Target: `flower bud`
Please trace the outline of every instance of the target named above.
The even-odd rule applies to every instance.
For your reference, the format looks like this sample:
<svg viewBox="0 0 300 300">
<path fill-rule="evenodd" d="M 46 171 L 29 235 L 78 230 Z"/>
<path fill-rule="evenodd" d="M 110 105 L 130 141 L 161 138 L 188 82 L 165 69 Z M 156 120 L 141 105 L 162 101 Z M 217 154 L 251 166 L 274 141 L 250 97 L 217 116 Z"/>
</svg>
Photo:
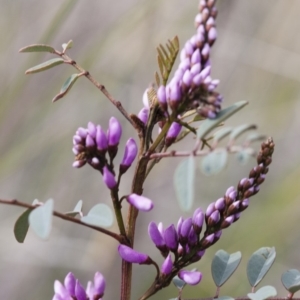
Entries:
<svg viewBox="0 0 300 300">
<path fill-rule="evenodd" d="M 144 93 L 143 96 L 143 103 L 145 108 L 149 109 L 150 107 L 148 95 L 149 88 L 147 88 Z"/>
<path fill-rule="evenodd" d="M 100 125 L 97 125 L 96 130 L 96 141 L 97 149 L 100 151 L 106 151 L 108 147 L 108 143 L 106 134 L 103 130 Z"/>
<path fill-rule="evenodd" d="M 68 291 L 70 295 L 74 296 L 75 295 L 75 291 L 76 279 L 73 274 L 74 273 L 69 272 L 65 278 L 64 281 L 64 285 L 67 290 Z"/>
<path fill-rule="evenodd" d="M 176 139 L 180 132 L 182 127 L 179 123 L 175 122 L 173 122 L 170 127 L 167 133 L 165 141 L 166 146 L 169 147 Z"/>
<path fill-rule="evenodd" d="M 121 163 L 120 168 L 122 169 L 122 173 L 126 172 L 126 171 L 131 165 L 136 157 L 138 150 L 137 145 L 134 139 L 132 138 L 130 138 L 127 142 L 125 148 L 125 150 L 122 162 Z"/>
<path fill-rule="evenodd" d="M 88 133 L 94 140 L 96 137 L 96 130 L 97 132 L 95 124 L 91 122 L 89 122 L 88 125 Z"/>
<path fill-rule="evenodd" d="M 178 232 L 179 236 L 179 240 L 182 245 L 186 244 L 188 239 L 188 236 L 192 226 L 192 218 L 187 218 L 189 219 L 184 220 L 181 226 L 180 232 Z"/>
<path fill-rule="evenodd" d="M 167 105 L 166 90 L 165 86 L 162 85 L 158 88 L 157 93 L 157 98 L 160 106 L 163 111 L 167 111 Z"/>
<path fill-rule="evenodd" d="M 197 208 L 199 209 L 196 209 L 193 215 L 192 221 L 193 223 L 193 227 L 196 233 L 199 235 L 201 232 L 204 220 L 204 213 L 203 213 L 201 208 Z"/>
<path fill-rule="evenodd" d="M 111 117 L 109 121 L 108 137 L 108 145 L 111 146 L 117 146 L 119 143 L 122 133 L 122 129 L 121 125 L 117 119 L 113 117 Z"/>
<path fill-rule="evenodd" d="M 139 195 L 133 193 L 126 198 L 129 203 L 139 210 L 144 211 L 148 211 L 152 210 L 153 206 L 154 206 L 153 202 L 149 199 L 143 196 Z"/>
<path fill-rule="evenodd" d="M 153 222 L 150 222 L 148 228 L 148 233 L 152 241 L 158 249 L 163 250 L 167 249 L 166 248 L 166 245 L 162 235 L 158 229 L 157 225 Z"/>
<path fill-rule="evenodd" d="M 173 264 L 171 257 L 171 254 L 169 254 L 166 258 L 162 265 L 161 269 L 161 273 L 165 275 L 169 275 L 172 272 Z"/>
<path fill-rule="evenodd" d="M 96 272 L 94 278 L 94 290 L 93 292 L 96 297 L 97 295 L 97 299 L 101 298 L 104 294 L 104 291 L 106 286 L 106 282 L 104 277 L 100 272 Z"/>
<path fill-rule="evenodd" d="M 171 225 L 165 229 L 164 234 L 164 238 L 166 245 L 172 252 L 176 252 L 178 247 L 178 236 L 174 225 L 173 224 Z"/>
<path fill-rule="evenodd" d="M 138 118 L 142 121 L 144 125 L 146 125 L 148 120 L 149 114 L 149 109 L 145 107 L 143 108 L 142 108 L 138 114 Z"/>
<path fill-rule="evenodd" d="M 83 167 L 86 163 L 86 160 L 77 160 L 71 165 L 75 168 L 79 168 Z"/>
<path fill-rule="evenodd" d="M 109 169 L 105 166 L 103 169 L 103 180 L 106 185 L 109 189 L 114 189 L 112 188 L 116 187 L 117 183 L 114 176 Z"/>
<path fill-rule="evenodd" d="M 217 210 L 213 212 L 209 217 L 207 223 L 208 226 L 215 226 L 220 220 L 220 212 Z"/>
<path fill-rule="evenodd" d="M 151 260 L 148 255 L 139 252 L 127 246 L 123 245 L 119 245 L 118 248 L 119 255 L 120 255 L 122 259 L 126 261 L 131 263 L 146 264 L 151 264 Z"/>
<path fill-rule="evenodd" d="M 86 300 L 86 294 L 85 290 L 81 284 L 80 284 L 79 280 L 76 280 L 75 291 L 75 296 L 77 300 Z"/>
</svg>

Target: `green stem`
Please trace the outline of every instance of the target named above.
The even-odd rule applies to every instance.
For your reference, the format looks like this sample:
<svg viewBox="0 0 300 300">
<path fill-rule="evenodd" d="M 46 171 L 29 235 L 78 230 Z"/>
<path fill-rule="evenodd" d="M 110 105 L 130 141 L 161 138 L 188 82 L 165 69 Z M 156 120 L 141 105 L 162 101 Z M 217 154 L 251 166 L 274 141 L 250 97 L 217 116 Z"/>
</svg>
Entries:
<svg viewBox="0 0 300 300">
<path fill-rule="evenodd" d="M 111 190 L 111 196 L 113 203 L 115 214 L 120 233 L 122 235 L 125 237 L 126 236 L 126 232 L 125 228 L 122 214 L 121 209 L 121 205 L 119 200 L 118 191 L 118 185 L 117 187 Z"/>
</svg>

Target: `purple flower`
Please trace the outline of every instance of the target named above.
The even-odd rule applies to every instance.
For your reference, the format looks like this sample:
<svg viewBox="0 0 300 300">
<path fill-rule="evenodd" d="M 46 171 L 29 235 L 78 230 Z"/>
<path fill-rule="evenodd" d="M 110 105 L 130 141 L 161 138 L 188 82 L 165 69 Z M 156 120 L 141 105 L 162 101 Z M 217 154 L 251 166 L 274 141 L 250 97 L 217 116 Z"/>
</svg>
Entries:
<svg viewBox="0 0 300 300">
<path fill-rule="evenodd" d="M 171 256 L 171 254 L 169 254 L 166 258 L 162 265 L 161 269 L 161 273 L 165 275 L 169 275 L 172 272 L 173 264 Z"/>
<path fill-rule="evenodd" d="M 121 166 L 123 166 L 127 168 L 128 169 L 131 165 L 136 157 L 138 150 L 137 145 L 134 139 L 132 138 L 130 138 L 127 142 L 125 147 L 125 151 L 122 162 L 121 161 Z"/>
<path fill-rule="evenodd" d="M 76 279 L 73 274 L 74 273 L 69 272 L 66 276 L 64 281 L 64 285 L 67 290 L 68 291 L 70 295 L 75 295 L 75 291 Z"/>
<path fill-rule="evenodd" d="M 192 218 L 187 218 L 189 219 L 184 220 L 181 226 L 180 231 L 179 233 L 178 231 L 180 243 L 182 244 L 186 244 L 188 239 L 188 236 L 192 226 Z"/>
<path fill-rule="evenodd" d="M 215 226 L 220 220 L 220 212 L 218 210 L 214 211 L 208 218 L 208 221 L 207 222 L 208 226 Z"/>
<path fill-rule="evenodd" d="M 166 245 L 171 251 L 176 252 L 177 248 L 178 248 L 178 236 L 174 225 L 173 224 L 171 225 L 165 229 L 164 234 L 164 238 Z"/>
<path fill-rule="evenodd" d="M 113 117 L 111 117 L 109 121 L 108 137 L 108 145 L 111 146 L 117 146 L 119 143 L 122 133 L 122 129 L 121 125 L 117 119 Z"/>
<path fill-rule="evenodd" d="M 201 208 L 197 208 L 194 213 L 192 218 L 193 226 L 194 229 L 197 234 L 200 234 L 201 232 L 204 220 L 204 214 Z"/>
<path fill-rule="evenodd" d="M 75 291 L 75 296 L 77 300 L 86 300 L 86 293 L 83 287 L 80 283 L 78 279 L 76 280 Z"/>
<path fill-rule="evenodd" d="M 161 249 L 165 248 L 166 245 L 162 235 L 158 229 L 157 225 L 153 222 L 150 222 L 148 228 L 148 233 L 151 239 L 157 248 Z"/>
<path fill-rule="evenodd" d="M 104 277 L 100 272 L 96 272 L 94 278 L 94 292 L 93 290 L 94 296 L 100 297 L 100 298 L 104 295 L 104 291 L 106 286 L 106 282 Z"/>
<path fill-rule="evenodd" d="M 103 180 L 106 185 L 109 189 L 114 189 L 112 188 L 116 187 L 117 183 L 114 176 L 106 166 L 103 169 Z"/>
<path fill-rule="evenodd" d="M 88 127 L 87 131 L 88 129 L 88 133 L 94 140 L 96 137 L 96 130 L 97 132 L 96 125 L 94 123 L 90 122 L 88 123 Z"/>
<path fill-rule="evenodd" d="M 163 111 L 167 111 L 167 105 L 166 90 L 165 86 L 162 85 L 158 88 L 157 93 L 157 98 L 160 106 Z"/>
<path fill-rule="evenodd" d="M 178 123 L 177 122 L 173 122 L 170 127 L 167 133 L 165 143 L 168 148 L 176 139 L 181 130 L 182 126 Z"/>
<path fill-rule="evenodd" d="M 103 130 L 100 125 L 97 125 L 96 130 L 96 141 L 97 149 L 101 151 L 106 151 L 108 147 L 108 143 L 106 134 Z"/>
<path fill-rule="evenodd" d="M 201 272 L 196 271 L 192 271 L 183 270 L 179 271 L 178 276 L 181 280 L 185 281 L 187 284 L 192 285 L 196 285 L 201 281 L 202 277 L 202 276 Z"/>
<path fill-rule="evenodd" d="M 122 259 L 126 261 L 131 263 L 146 264 L 150 264 L 151 262 L 151 260 L 148 255 L 138 252 L 131 248 L 125 245 L 119 245 L 118 248 L 119 255 L 120 255 Z"/>
<path fill-rule="evenodd" d="M 154 206 L 152 201 L 149 199 L 143 196 L 139 195 L 133 193 L 132 195 L 127 196 L 127 201 L 132 205 L 139 210 L 144 211 L 150 211 L 153 207 Z"/>
<path fill-rule="evenodd" d="M 143 108 L 142 108 L 138 114 L 138 118 L 146 125 L 148 120 L 149 113 L 149 109 L 145 107 Z"/>
</svg>

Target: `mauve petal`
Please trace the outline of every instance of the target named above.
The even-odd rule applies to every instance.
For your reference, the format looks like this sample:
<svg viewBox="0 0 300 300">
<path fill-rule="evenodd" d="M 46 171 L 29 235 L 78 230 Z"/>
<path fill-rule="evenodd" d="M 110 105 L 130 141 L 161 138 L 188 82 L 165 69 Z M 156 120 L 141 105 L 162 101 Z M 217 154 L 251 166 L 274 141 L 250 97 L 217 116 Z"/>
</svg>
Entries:
<svg viewBox="0 0 300 300">
<path fill-rule="evenodd" d="M 167 246 L 170 250 L 175 251 L 177 250 L 178 246 L 178 236 L 174 225 L 173 224 L 171 225 L 165 229 L 164 234 L 164 239 Z"/>
<path fill-rule="evenodd" d="M 101 297 L 103 296 L 106 285 L 106 282 L 104 277 L 100 272 L 96 272 L 94 278 L 94 294 Z"/>
<path fill-rule="evenodd" d="M 201 281 L 202 277 L 202 276 L 201 272 L 195 271 L 191 271 L 181 270 L 178 274 L 179 278 L 187 283 L 187 284 L 192 285 L 196 285 Z"/>
<path fill-rule="evenodd" d="M 162 265 L 161 269 L 161 273 L 162 273 L 166 275 L 170 274 L 172 270 L 173 264 L 171 256 L 171 254 L 169 254 L 166 258 Z"/>
<path fill-rule="evenodd" d="M 75 291 L 76 279 L 73 274 L 72 272 L 69 272 L 65 278 L 64 283 L 64 285 L 67 290 L 70 294 L 70 295 L 74 296 L 75 295 Z"/>
<path fill-rule="evenodd" d="M 56 280 L 55 279 L 54 286 L 54 290 L 55 294 L 57 294 L 61 296 L 63 298 L 69 299 L 70 295 L 66 288 L 64 286 L 60 281 Z"/>
<path fill-rule="evenodd" d="M 113 189 L 117 184 L 117 183 L 114 176 L 109 170 L 106 166 L 103 169 L 103 180 L 105 184 L 106 184 L 109 189 Z"/>
<path fill-rule="evenodd" d="M 122 134 L 122 129 L 121 125 L 117 119 L 113 117 L 111 117 L 109 121 L 108 137 L 108 145 L 110 146 L 114 146 L 118 145 Z"/>
<path fill-rule="evenodd" d="M 94 287 L 92 282 L 90 281 L 88 281 L 86 291 L 86 293 L 89 298 L 89 299 L 93 299 L 94 295 Z"/>
<path fill-rule="evenodd" d="M 161 247 L 165 246 L 165 242 L 157 226 L 154 222 L 150 222 L 148 228 L 148 233 L 150 237 L 153 242 L 157 247 Z"/>
<path fill-rule="evenodd" d="M 152 201 L 146 197 L 135 194 L 132 194 L 127 197 L 127 201 L 132 205 L 139 210 L 144 211 L 150 211 L 153 207 L 154 206 Z"/>
<path fill-rule="evenodd" d="M 76 280 L 75 293 L 76 299 L 79 300 L 87 300 L 86 295 L 85 289 L 82 286 L 79 281 L 80 280 Z"/>
<path fill-rule="evenodd" d="M 131 166 L 131 165 L 136 157 L 138 150 L 137 145 L 134 139 L 132 138 L 130 138 L 127 142 L 125 147 L 125 151 L 123 159 L 121 165 L 127 166 L 127 167 Z"/>
<path fill-rule="evenodd" d="M 122 259 L 126 261 L 131 263 L 135 263 L 142 264 L 147 262 L 149 258 L 146 254 L 138 252 L 127 246 L 123 245 L 119 245 L 118 248 L 119 255 L 120 255 Z"/>
</svg>

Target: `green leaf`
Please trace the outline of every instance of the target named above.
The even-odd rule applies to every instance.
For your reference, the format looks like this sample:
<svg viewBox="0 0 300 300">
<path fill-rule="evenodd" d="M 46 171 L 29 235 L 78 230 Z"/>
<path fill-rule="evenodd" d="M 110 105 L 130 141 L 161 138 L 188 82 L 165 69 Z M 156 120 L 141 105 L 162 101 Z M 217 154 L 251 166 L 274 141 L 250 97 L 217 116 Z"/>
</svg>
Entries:
<svg viewBox="0 0 300 300">
<path fill-rule="evenodd" d="M 28 219 L 30 212 L 31 214 L 32 209 L 28 209 L 22 213 L 17 220 L 14 226 L 14 234 L 16 239 L 19 243 L 23 243 L 26 237 L 29 227 L 29 223 Z"/>
<path fill-rule="evenodd" d="M 55 51 L 56 50 L 52 47 L 48 45 L 42 44 L 32 44 L 34 45 L 30 45 L 22 48 L 18 51 L 23 53 L 26 52 L 47 52 L 54 53 Z"/>
<path fill-rule="evenodd" d="M 293 294 L 300 290 L 300 272 L 296 269 L 291 269 L 282 274 L 281 280 L 284 286 L 289 292 Z"/>
<path fill-rule="evenodd" d="M 31 74 L 41 72 L 47 70 L 56 66 L 64 63 L 64 60 L 61 58 L 56 58 L 49 60 L 43 63 L 33 67 L 27 70 L 26 70 L 25 74 Z"/>
<path fill-rule="evenodd" d="M 210 132 L 222 122 L 224 121 L 248 104 L 248 102 L 246 101 L 240 101 L 227 108 L 224 109 L 219 112 L 215 119 L 207 119 L 203 122 L 202 123 L 197 131 L 197 137 L 198 139 L 202 139 Z"/>
<path fill-rule="evenodd" d="M 71 40 L 69 41 L 67 42 L 69 43 L 66 43 L 62 44 L 63 52 L 65 53 L 66 50 L 72 48 L 73 46 L 73 41 Z"/>
<path fill-rule="evenodd" d="M 241 165 L 246 165 L 251 158 L 253 157 L 254 151 L 252 148 L 245 148 L 240 151 L 236 153 L 236 157 L 238 161 Z"/>
<path fill-rule="evenodd" d="M 113 214 L 111 209 L 108 205 L 101 203 L 100 203 L 91 208 L 87 215 L 81 218 L 81 221 L 85 223 L 90 225 L 104 227 L 108 227 L 112 226 L 114 219 Z"/>
<path fill-rule="evenodd" d="M 76 81 L 79 77 L 79 74 L 72 74 L 66 81 L 63 85 L 61 89 L 59 94 L 58 94 L 53 98 L 52 102 L 54 102 L 60 99 L 66 95 Z"/>
<path fill-rule="evenodd" d="M 263 247 L 253 253 L 248 262 L 247 269 L 247 275 L 250 285 L 253 287 L 257 286 L 269 270 L 271 267 L 275 259 L 276 255 L 275 248 Z"/>
<path fill-rule="evenodd" d="M 277 294 L 277 293 L 276 289 L 272 286 L 265 286 L 261 288 L 254 293 L 248 293 L 247 296 L 252 300 L 263 300 L 267 299 L 271 297 L 275 297 Z"/>
<path fill-rule="evenodd" d="M 223 128 L 215 132 L 213 136 L 213 140 L 214 144 L 216 144 L 221 140 L 230 134 L 233 128 L 231 127 L 223 127 Z"/>
<path fill-rule="evenodd" d="M 213 259 L 211 267 L 211 271 L 212 273 L 213 279 L 217 287 L 220 287 L 227 281 L 237 268 L 241 260 L 241 252 L 236 252 L 232 254 L 230 254 L 223 250 L 218 250 L 220 251 L 217 251 Z"/>
<path fill-rule="evenodd" d="M 258 127 L 254 124 L 244 124 L 242 125 L 241 125 L 235 128 L 232 132 L 229 139 L 231 140 L 229 141 L 233 141 L 235 140 L 246 131 L 255 129 Z"/>
<path fill-rule="evenodd" d="M 172 280 L 173 284 L 180 290 L 182 290 L 185 286 L 186 285 L 185 281 L 181 280 L 178 276 L 175 276 Z"/>
<path fill-rule="evenodd" d="M 29 222 L 30 226 L 33 230 L 39 237 L 43 239 L 47 239 L 51 231 L 52 226 L 53 208 L 53 199 L 50 199 L 47 201 L 42 205 L 36 208 L 30 212 L 29 217 Z"/>
<path fill-rule="evenodd" d="M 78 202 L 73 210 L 65 213 L 66 215 L 74 217 L 78 214 L 80 214 L 82 211 L 82 205 L 83 201 L 82 200 L 78 200 L 80 201 Z"/>
<path fill-rule="evenodd" d="M 215 175 L 222 171 L 226 165 L 228 156 L 227 150 L 225 149 L 218 149 L 218 151 L 215 151 L 211 152 L 207 155 L 201 160 L 200 168 L 203 173 L 204 174 L 208 176 Z"/>
<path fill-rule="evenodd" d="M 174 179 L 174 184 L 175 190 L 180 207 L 184 211 L 189 211 L 193 205 L 194 197 L 194 187 L 195 169 L 195 165 L 194 156 L 191 155 L 189 158 L 182 160 L 175 170 Z"/>
</svg>

